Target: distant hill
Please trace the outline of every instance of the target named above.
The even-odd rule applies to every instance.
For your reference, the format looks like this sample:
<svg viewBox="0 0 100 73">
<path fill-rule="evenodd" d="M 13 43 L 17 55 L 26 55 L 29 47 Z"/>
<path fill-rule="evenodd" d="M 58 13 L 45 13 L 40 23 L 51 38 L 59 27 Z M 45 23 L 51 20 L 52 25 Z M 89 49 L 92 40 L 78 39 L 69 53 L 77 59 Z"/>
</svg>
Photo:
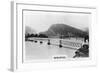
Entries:
<svg viewBox="0 0 100 73">
<path fill-rule="evenodd" d="M 88 35 L 88 33 L 79 29 L 73 27 L 65 24 L 53 24 L 47 31 L 43 32 L 41 32 L 41 34 L 45 34 L 45 35 L 50 37 L 51 36 L 56 36 L 61 35 L 65 37 L 70 36 L 74 36 L 83 37 L 87 35 Z"/>
<path fill-rule="evenodd" d="M 26 26 L 25 29 L 25 34 L 36 34 L 36 31 L 30 27 L 28 26 Z"/>
</svg>

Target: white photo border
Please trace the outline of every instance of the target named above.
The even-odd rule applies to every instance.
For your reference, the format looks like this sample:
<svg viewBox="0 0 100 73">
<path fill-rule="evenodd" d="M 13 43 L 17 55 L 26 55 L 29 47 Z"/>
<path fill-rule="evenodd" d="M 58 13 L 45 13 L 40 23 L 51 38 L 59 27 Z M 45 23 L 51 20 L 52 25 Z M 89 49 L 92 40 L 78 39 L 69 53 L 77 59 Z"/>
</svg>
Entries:
<svg viewBox="0 0 100 73">
<path fill-rule="evenodd" d="M 96 51 L 94 43 L 93 45 L 94 36 L 92 32 L 93 26 L 94 25 L 96 24 L 96 8 L 94 7 L 80 7 L 68 6 L 52 5 L 35 4 L 30 3 L 12 2 L 12 7 L 13 5 L 11 12 L 12 12 L 12 16 L 11 20 L 12 20 L 11 24 L 13 25 L 12 28 L 12 32 L 13 30 L 12 34 L 13 34 L 12 36 L 13 44 L 11 52 L 13 56 L 12 55 L 11 62 L 11 68 L 13 71 L 20 70 L 18 71 L 22 70 L 25 71 L 23 70 L 38 69 L 51 68 L 66 67 L 81 66 L 85 66 L 96 65 Z M 68 62 L 64 61 L 63 62 L 61 61 L 55 61 L 57 62 L 53 61 L 51 62 L 47 60 L 48 61 L 38 61 L 38 63 L 36 63 L 37 61 L 33 63 L 33 62 L 28 63 L 24 63 L 24 58 L 23 54 L 24 56 L 24 50 L 23 52 L 24 45 L 23 47 L 24 43 L 24 37 L 23 39 L 24 31 L 23 18 L 22 14 L 23 16 L 23 10 L 38 10 L 42 11 L 43 10 L 47 11 L 62 12 L 67 12 L 65 11 L 69 12 L 67 11 L 72 12 L 83 13 L 87 13 L 91 14 L 91 25 L 88 26 L 90 26 L 89 29 L 90 44 L 90 48 L 92 49 L 90 53 L 91 55 L 91 57 L 87 59 L 86 57 L 83 61 L 83 59 L 75 59 L 71 60 L 73 59 L 66 61 Z"/>
</svg>

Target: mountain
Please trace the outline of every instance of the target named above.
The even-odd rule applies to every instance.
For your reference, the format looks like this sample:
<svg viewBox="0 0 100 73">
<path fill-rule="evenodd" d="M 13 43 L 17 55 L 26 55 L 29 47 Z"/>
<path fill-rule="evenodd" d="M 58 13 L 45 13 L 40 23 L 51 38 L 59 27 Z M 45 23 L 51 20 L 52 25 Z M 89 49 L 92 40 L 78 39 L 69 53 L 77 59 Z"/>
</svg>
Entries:
<svg viewBox="0 0 100 73">
<path fill-rule="evenodd" d="M 28 26 L 26 26 L 25 29 L 25 34 L 36 34 L 36 31 L 30 27 Z"/>
<path fill-rule="evenodd" d="M 83 30 L 89 34 L 89 30 L 90 29 L 86 28 Z"/>
<path fill-rule="evenodd" d="M 61 36 L 65 36 L 63 37 L 67 36 L 65 37 L 70 36 L 74 36 L 83 37 L 87 35 L 88 35 L 88 33 L 79 29 L 73 27 L 65 24 L 53 24 L 47 31 L 43 32 L 41 32 L 41 34 L 45 34 L 45 35 L 50 37 L 53 36 L 59 36 L 57 35 Z"/>
</svg>

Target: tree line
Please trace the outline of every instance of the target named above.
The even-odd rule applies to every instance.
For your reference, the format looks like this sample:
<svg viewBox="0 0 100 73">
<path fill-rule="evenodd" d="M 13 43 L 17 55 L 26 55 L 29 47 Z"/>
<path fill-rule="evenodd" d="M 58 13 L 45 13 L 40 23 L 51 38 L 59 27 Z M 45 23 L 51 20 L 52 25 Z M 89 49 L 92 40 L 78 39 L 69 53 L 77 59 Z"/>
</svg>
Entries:
<svg viewBox="0 0 100 73">
<path fill-rule="evenodd" d="M 48 38 L 49 37 L 44 34 L 31 34 L 27 33 L 29 34 L 25 34 L 25 38 L 34 37 L 44 38 Z"/>
</svg>

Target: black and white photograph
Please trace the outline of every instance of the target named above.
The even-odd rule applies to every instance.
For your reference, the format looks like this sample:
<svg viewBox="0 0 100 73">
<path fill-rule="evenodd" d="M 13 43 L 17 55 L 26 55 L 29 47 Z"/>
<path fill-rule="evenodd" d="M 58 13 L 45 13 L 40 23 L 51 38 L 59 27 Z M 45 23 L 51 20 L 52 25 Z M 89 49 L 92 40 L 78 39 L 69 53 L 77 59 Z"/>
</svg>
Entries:
<svg viewBox="0 0 100 73">
<path fill-rule="evenodd" d="M 58 59 L 65 60 L 69 58 L 75 59 L 76 58 L 89 58 L 89 39 L 89 32 L 90 18 L 91 14 L 90 13 L 82 12 L 75 12 L 63 11 L 59 11 L 37 10 L 23 10 L 23 24 L 25 29 L 24 32 L 25 32 L 23 36 L 24 36 L 25 40 L 22 40 L 25 42 L 24 49 L 25 53 L 24 56 L 25 57 L 25 61 L 32 60 L 45 60 L 54 59 L 54 60 Z"/>
<path fill-rule="evenodd" d="M 88 5 L 82 5 L 78 6 L 77 4 L 71 3 L 71 5 L 70 6 L 69 2 L 66 4 L 56 4 L 36 3 L 28 1 L 22 2 L 12 1 L 11 4 L 11 70 L 14 71 L 22 71 L 39 70 L 41 73 L 41 70 L 54 69 L 66 69 L 69 67 L 85 67 L 96 66 L 97 62 L 97 50 L 98 46 L 95 45 L 99 43 L 95 43 L 96 39 L 95 34 L 98 34 L 98 30 L 96 29 L 94 29 L 97 23 L 97 11 L 96 7 L 86 6 Z"/>
</svg>

